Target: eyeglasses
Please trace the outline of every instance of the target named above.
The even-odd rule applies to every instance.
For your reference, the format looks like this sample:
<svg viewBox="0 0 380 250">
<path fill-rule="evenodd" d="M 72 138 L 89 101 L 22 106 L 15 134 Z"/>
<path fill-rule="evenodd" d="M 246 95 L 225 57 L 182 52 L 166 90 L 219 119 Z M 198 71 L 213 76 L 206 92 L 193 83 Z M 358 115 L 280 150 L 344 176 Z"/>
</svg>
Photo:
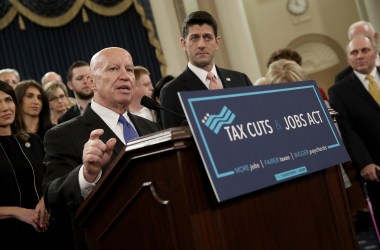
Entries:
<svg viewBox="0 0 380 250">
<path fill-rule="evenodd" d="M 48 100 L 52 102 L 57 102 L 59 100 L 65 100 L 66 96 L 67 95 L 61 94 L 63 95 L 56 96 Z"/>
</svg>

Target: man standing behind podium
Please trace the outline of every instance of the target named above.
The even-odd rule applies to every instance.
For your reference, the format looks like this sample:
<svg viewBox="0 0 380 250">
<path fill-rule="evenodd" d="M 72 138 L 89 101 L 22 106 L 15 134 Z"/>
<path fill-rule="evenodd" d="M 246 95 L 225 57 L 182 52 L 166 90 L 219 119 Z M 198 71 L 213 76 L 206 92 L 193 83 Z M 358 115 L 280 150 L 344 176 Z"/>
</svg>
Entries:
<svg viewBox="0 0 380 250">
<path fill-rule="evenodd" d="M 377 220 L 378 228 L 380 225 L 380 183 L 376 171 L 380 170 L 380 91 L 380 69 L 375 66 L 376 57 L 378 52 L 375 44 L 371 37 L 359 34 L 353 37 L 347 47 L 347 55 L 349 63 L 354 71 L 335 85 L 329 89 L 329 94 L 331 107 L 339 113 L 338 122 L 344 143 L 350 155 L 353 165 L 367 183 L 369 194 Z"/>
<path fill-rule="evenodd" d="M 362 34 L 367 36 L 371 38 L 376 45 L 378 42 L 378 32 L 376 32 L 372 24 L 368 22 L 364 21 L 358 21 L 350 25 L 350 26 L 348 30 L 348 39 L 350 40 L 355 36 L 359 34 Z M 336 75 L 335 79 L 335 83 L 337 83 L 345 77 L 351 73 L 352 73 L 353 69 L 351 66 L 349 66 L 343 70 Z M 378 53 L 377 55 L 376 62 L 376 66 L 380 66 L 380 56 Z"/>
<path fill-rule="evenodd" d="M 94 91 L 94 98 L 83 114 L 56 126 L 47 133 L 44 140 L 46 155 L 44 161 L 47 165 L 47 172 L 44 180 L 45 192 L 45 203 L 54 221 L 53 227 L 57 232 L 57 249 L 86 249 L 83 233 L 79 228 L 75 220 L 76 212 L 81 203 L 88 195 L 96 185 L 102 174 L 107 168 L 109 164 L 123 148 L 125 141 L 127 127 L 141 136 L 160 130 L 159 126 L 155 123 L 140 117 L 132 115 L 128 110 L 132 98 L 135 78 L 132 58 L 128 51 L 121 48 L 112 47 L 103 49 L 94 55 L 90 63 L 90 73 L 87 77 L 88 86 Z M 129 123 L 124 126 L 126 119 Z"/>
<path fill-rule="evenodd" d="M 215 65 L 214 58 L 221 43 L 221 39 L 218 35 L 217 24 L 213 16 L 204 11 L 191 12 L 184 21 L 182 30 L 181 45 L 186 52 L 189 61 L 186 70 L 174 79 L 163 88 L 160 97 L 161 106 L 167 109 L 183 115 L 184 113 L 178 96 L 178 92 L 200 90 L 228 88 L 233 87 L 252 86 L 251 82 L 245 74 L 238 72 L 220 68 Z M 180 126 L 184 124 L 185 119 L 162 110 L 161 115 L 164 128 Z M 212 87 L 214 83 L 216 87 Z"/>
</svg>

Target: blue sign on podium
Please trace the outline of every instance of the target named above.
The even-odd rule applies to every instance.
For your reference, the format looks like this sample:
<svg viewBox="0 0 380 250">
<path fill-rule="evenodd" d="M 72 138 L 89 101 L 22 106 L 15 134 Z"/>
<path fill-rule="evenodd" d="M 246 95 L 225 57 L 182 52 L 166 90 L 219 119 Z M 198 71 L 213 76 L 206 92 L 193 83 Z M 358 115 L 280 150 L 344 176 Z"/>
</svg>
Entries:
<svg viewBox="0 0 380 250">
<path fill-rule="evenodd" d="M 209 178 L 218 201 L 224 201 L 235 197 L 312 173 L 350 160 L 339 134 L 314 81 L 300 82 L 248 87 L 230 88 L 221 90 L 180 92 L 179 96 Z"/>
</svg>

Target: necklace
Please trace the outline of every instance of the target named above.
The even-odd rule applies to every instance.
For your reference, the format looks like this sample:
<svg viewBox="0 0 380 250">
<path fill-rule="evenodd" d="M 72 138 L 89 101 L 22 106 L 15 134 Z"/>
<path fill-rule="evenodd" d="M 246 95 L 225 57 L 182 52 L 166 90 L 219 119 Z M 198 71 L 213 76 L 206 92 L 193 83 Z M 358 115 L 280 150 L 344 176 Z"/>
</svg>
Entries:
<svg viewBox="0 0 380 250">
<path fill-rule="evenodd" d="M 22 196 L 20 187 L 18 179 L 12 163 L 7 154 L 1 142 L 0 141 L 0 146 L 8 162 L 11 167 L 13 175 L 14 176 L 18 191 L 19 195 L 19 205 L 21 208 L 22 202 Z M 38 200 L 40 199 L 39 195 L 37 191 L 36 183 L 36 179 L 34 170 L 33 166 L 28 157 L 27 157 L 20 144 L 16 137 L 12 137 L 16 140 L 17 144 L 21 151 L 23 155 L 29 164 L 27 164 L 31 167 L 33 178 L 33 182 L 34 190 Z M 31 144 L 28 142 L 27 142 L 27 143 Z"/>
</svg>

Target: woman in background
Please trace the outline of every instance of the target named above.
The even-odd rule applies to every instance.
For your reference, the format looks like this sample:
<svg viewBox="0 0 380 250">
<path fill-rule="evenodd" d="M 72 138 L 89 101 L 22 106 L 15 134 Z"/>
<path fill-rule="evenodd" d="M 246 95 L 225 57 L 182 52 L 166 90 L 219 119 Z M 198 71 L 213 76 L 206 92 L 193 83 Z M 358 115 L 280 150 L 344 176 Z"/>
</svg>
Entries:
<svg viewBox="0 0 380 250">
<path fill-rule="evenodd" d="M 274 84 L 288 82 L 292 82 L 303 81 L 307 78 L 301 66 L 294 61 L 283 59 L 279 59 L 279 60 L 272 62 L 269 66 L 266 75 L 267 84 Z"/>
<path fill-rule="evenodd" d="M 70 106 L 66 85 L 59 81 L 53 81 L 44 85 L 44 89 L 47 95 L 49 102 L 51 123 L 54 125 L 57 125 L 59 117 L 66 112 L 71 105 Z"/>
<path fill-rule="evenodd" d="M 44 173 L 43 159 L 44 155 L 43 145 L 38 135 L 30 134 L 21 129 L 18 120 L 19 110 L 15 93 L 11 86 L 0 80 L 0 186 L 0 233 L 1 239 L 0 243 L 2 247 L 6 247 L 11 246 L 11 249 L 45 249 L 46 242 L 44 233 L 47 229 L 48 225 L 49 215 L 46 211 L 42 191 L 42 180 Z"/>
<path fill-rule="evenodd" d="M 175 78 L 173 75 L 166 75 L 157 82 L 154 87 L 152 98 L 153 99 L 159 104 L 160 104 L 160 94 L 163 87 L 168 83 Z M 163 126 L 162 121 L 161 114 L 159 110 L 157 110 L 156 115 L 157 118 L 156 121 L 162 128 Z"/>
<path fill-rule="evenodd" d="M 152 98 L 157 102 L 160 103 L 160 93 L 162 88 L 169 82 L 175 78 L 173 75 L 167 75 L 163 77 L 155 84 L 153 92 L 153 94 Z"/>
<path fill-rule="evenodd" d="M 46 94 L 42 87 L 39 83 L 34 80 L 24 80 L 17 85 L 15 89 L 16 96 L 21 110 L 21 127 L 28 132 L 38 134 L 43 141 L 45 133 L 53 126 L 50 120 L 50 115 L 49 102 Z"/>
<path fill-rule="evenodd" d="M 294 61 L 283 59 L 279 60 L 271 63 L 266 74 L 266 79 L 268 84 L 276 84 L 280 83 L 293 82 L 303 81 L 307 78 L 302 68 L 299 64 Z M 344 168 L 340 165 L 341 166 L 342 174 L 345 186 L 346 189 L 352 186 L 352 184 Z M 330 105 L 327 99 L 325 99 L 323 90 L 320 87 L 319 89 L 322 97 L 327 107 L 330 108 Z M 339 132 L 339 128 L 337 127 L 337 128 Z"/>
</svg>

